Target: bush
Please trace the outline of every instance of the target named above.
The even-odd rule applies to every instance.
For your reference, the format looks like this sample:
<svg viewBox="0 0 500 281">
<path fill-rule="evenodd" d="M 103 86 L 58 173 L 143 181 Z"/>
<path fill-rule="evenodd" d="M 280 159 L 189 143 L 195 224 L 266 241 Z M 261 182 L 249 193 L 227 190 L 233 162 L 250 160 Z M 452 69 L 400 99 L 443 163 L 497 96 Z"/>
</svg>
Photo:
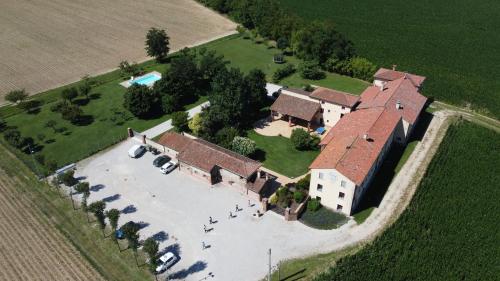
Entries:
<svg viewBox="0 0 500 281">
<path fill-rule="evenodd" d="M 236 136 L 233 140 L 232 143 L 232 150 L 242 155 L 247 156 L 251 155 L 252 154 L 256 151 L 256 143 L 252 140 L 248 138 Z"/>
<path fill-rule="evenodd" d="M 317 199 L 312 199 L 308 201 L 307 206 L 307 210 L 310 211 L 314 212 L 320 209 L 321 205 L 320 201 Z"/>
<path fill-rule="evenodd" d="M 21 136 L 21 134 L 19 130 L 14 129 L 10 129 L 4 132 L 4 139 L 12 146 L 18 148 L 22 148 L 24 144 L 24 142 Z"/>
<path fill-rule="evenodd" d="M 299 70 L 301 77 L 305 79 L 318 80 L 322 79 L 326 77 L 325 73 L 323 71 L 322 72 L 317 62 L 312 61 L 308 61 L 301 63 L 299 66 Z"/>
<path fill-rule="evenodd" d="M 56 102 L 55 104 L 51 105 L 50 110 L 53 112 L 61 112 L 62 108 L 66 106 L 67 106 L 67 102 L 63 100 L 63 101 Z"/>
<path fill-rule="evenodd" d="M 273 205 L 276 205 L 278 202 L 278 197 L 276 193 L 275 193 L 271 195 L 269 199 L 269 203 Z"/>
<path fill-rule="evenodd" d="M 296 183 L 295 187 L 300 190 L 304 190 L 308 189 L 310 185 L 310 180 L 311 176 L 309 173 L 308 175 L 301 179 Z"/>
<path fill-rule="evenodd" d="M 293 194 L 294 199 L 296 203 L 300 203 L 304 200 L 305 196 L 304 192 L 302 191 L 295 191 Z"/>
<path fill-rule="evenodd" d="M 64 100 L 71 101 L 77 97 L 78 96 L 78 92 L 77 88 L 73 87 L 72 87 L 64 89 L 61 93 L 61 96 Z"/>
<path fill-rule="evenodd" d="M 134 63 L 130 64 L 127 60 L 120 62 L 119 66 L 122 76 L 133 76 L 137 75 L 141 72 L 140 68 L 137 63 Z"/>
<path fill-rule="evenodd" d="M 39 164 L 44 165 L 45 163 L 45 159 L 43 155 L 41 154 L 35 154 L 34 158 Z"/>
<path fill-rule="evenodd" d="M 239 134 L 238 130 L 232 127 L 225 127 L 217 131 L 217 132 L 215 136 L 216 143 L 221 146 L 227 149 L 232 149 L 233 143 L 234 138 L 238 136 Z"/>
<path fill-rule="evenodd" d="M 200 113 L 196 113 L 190 121 L 189 119 L 188 126 L 189 128 L 194 135 L 198 135 L 202 125 L 202 118 Z"/>
<path fill-rule="evenodd" d="M 67 186 L 72 186 L 76 184 L 77 182 L 77 181 L 74 177 L 74 170 L 69 170 L 57 176 L 58 180 Z"/>
<path fill-rule="evenodd" d="M 292 64 L 287 64 L 282 67 L 278 68 L 273 74 L 273 82 L 277 83 L 278 82 L 283 79 L 293 74 L 296 70 L 294 65 Z"/>
<path fill-rule="evenodd" d="M 5 96 L 5 100 L 9 101 L 13 103 L 21 103 L 28 97 L 28 93 L 23 89 L 21 90 L 17 90 L 11 91 Z"/>
<path fill-rule="evenodd" d="M 172 116 L 172 124 L 177 132 L 183 132 L 188 130 L 188 113 L 184 111 L 180 111 L 172 113 L 171 118 Z"/>
<path fill-rule="evenodd" d="M 359 57 L 354 57 L 349 60 L 349 64 L 351 72 L 353 77 L 367 81 L 371 81 L 371 80 L 373 76 L 376 71 L 376 65 L 371 62 L 365 58 Z"/>
</svg>

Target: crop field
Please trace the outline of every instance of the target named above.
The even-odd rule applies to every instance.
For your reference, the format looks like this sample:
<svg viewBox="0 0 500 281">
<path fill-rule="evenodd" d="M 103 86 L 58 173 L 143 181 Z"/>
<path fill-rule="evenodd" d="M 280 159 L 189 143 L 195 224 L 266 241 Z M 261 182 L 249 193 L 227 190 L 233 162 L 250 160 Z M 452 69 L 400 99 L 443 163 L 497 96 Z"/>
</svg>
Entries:
<svg viewBox="0 0 500 281">
<path fill-rule="evenodd" d="M 3 29 L 0 33 L 0 102 L 4 94 L 11 90 L 22 88 L 33 94 L 40 92 L 78 80 L 86 74 L 94 75 L 117 67 L 121 60 L 141 61 L 147 58 L 144 48 L 145 34 L 150 27 L 165 28 L 171 39 L 171 49 L 177 49 L 202 42 L 234 32 L 235 24 L 223 17 L 191 0 L 146 0 L 142 1 L 58 0 L 51 1 L 33 0 L 2 0 L 0 6 L 0 25 Z"/>
<path fill-rule="evenodd" d="M 52 224 L 48 223 L 42 211 L 33 206 L 32 202 L 19 189 L 19 179 L 0 168 L 0 269 L 0 280 L 104 280 L 66 239 Z"/>
<path fill-rule="evenodd" d="M 500 135 L 496 132 L 468 122 L 459 122 L 451 126 L 410 204 L 399 219 L 385 232 L 371 244 L 355 254 L 342 259 L 327 273 L 315 279 L 316 281 L 330 280 L 497 280 L 500 275 L 498 264 L 500 257 L 500 231 L 498 205 L 500 194 L 498 187 L 500 176 Z"/>
<path fill-rule="evenodd" d="M 119 251 L 115 243 L 109 237 L 110 229 L 106 229 L 107 239 L 103 238 L 101 231 L 94 220 L 89 223 L 85 215 L 80 209 L 74 211 L 70 200 L 67 196 L 62 197 L 55 188 L 51 188 L 43 182 L 38 180 L 26 166 L 0 144 L 0 203 L 0 280 L 96 280 L 153 280 L 152 275 L 148 272 L 146 267 L 137 267 L 131 250 Z"/>
<path fill-rule="evenodd" d="M 358 1 L 324 0 L 307 1 L 297 0 L 281 0 L 282 4 L 308 20 L 319 19 L 332 20 L 354 43 L 359 55 L 364 56 L 381 66 L 390 67 L 394 64 L 398 65 L 398 69 L 420 74 L 428 77 L 423 90 L 424 94 L 440 100 L 463 106 L 470 102 L 472 108 L 488 113 L 498 119 L 500 115 L 500 81 L 497 76 L 500 71 L 500 53 L 498 49 L 500 42 L 500 34 L 498 30 L 500 23 L 500 2 L 495 0 L 473 1 L 468 0 L 442 1 L 425 0 L 419 1 Z"/>
</svg>

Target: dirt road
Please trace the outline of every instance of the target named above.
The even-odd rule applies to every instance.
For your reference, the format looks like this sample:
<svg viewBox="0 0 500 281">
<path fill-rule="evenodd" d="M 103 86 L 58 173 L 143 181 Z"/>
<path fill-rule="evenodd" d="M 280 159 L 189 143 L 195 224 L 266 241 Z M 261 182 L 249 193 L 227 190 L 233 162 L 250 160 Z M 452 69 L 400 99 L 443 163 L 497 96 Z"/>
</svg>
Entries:
<svg viewBox="0 0 500 281">
<path fill-rule="evenodd" d="M 66 239 L 47 220 L 39 209 L 35 207 L 28 197 L 22 191 L 16 178 L 8 175 L 0 168 L 0 280 L 70 280 L 74 281 L 83 280 L 104 280 Z"/>
<path fill-rule="evenodd" d="M 90 0 L 1 0 L 0 5 L 0 89 L 0 104 L 7 91 L 24 88 L 32 94 L 76 81 L 86 74 L 95 75 L 117 67 L 121 60 L 140 61 L 147 59 L 144 47 L 145 35 L 150 26 L 165 29 L 170 37 L 171 50 L 175 50 L 208 41 L 234 32 L 235 24 L 227 19 L 191 0 L 150 0 L 136 1 L 130 0 L 112 1 Z"/>
</svg>

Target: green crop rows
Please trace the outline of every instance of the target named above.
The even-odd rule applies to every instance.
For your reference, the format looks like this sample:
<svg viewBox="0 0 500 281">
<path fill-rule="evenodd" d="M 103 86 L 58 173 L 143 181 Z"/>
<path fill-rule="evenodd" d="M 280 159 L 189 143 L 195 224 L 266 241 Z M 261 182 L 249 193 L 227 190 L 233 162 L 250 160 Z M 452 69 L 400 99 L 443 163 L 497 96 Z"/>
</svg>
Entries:
<svg viewBox="0 0 500 281">
<path fill-rule="evenodd" d="M 471 123 L 462 122 L 451 126 L 412 201 L 397 222 L 371 244 L 356 254 L 342 259 L 327 273 L 317 278 L 316 281 L 333 280 L 442 280 L 498 280 L 500 273 L 499 261 L 500 257 L 500 214 L 499 210 L 500 194 L 499 184 L 500 178 L 500 134 Z"/>
</svg>

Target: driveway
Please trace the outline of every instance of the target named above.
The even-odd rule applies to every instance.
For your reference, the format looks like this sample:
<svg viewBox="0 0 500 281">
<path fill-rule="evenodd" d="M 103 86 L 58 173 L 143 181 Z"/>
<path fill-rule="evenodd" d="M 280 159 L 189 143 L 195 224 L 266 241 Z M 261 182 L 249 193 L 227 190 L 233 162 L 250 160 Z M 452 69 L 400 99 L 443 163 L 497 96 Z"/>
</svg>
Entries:
<svg viewBox="0 0 500 281">
<path fill-rule="evenodd" d="M 169 119 L 141 133 L 142 135 L 146 135 L 147 138 L 151 139 L 173 128 L 171 119 Z M 196 114 L 201 112 L 204 107 L 208 107 L 210 104 L 208 101 L 186 111 L 188 114 L 188 119 L 190 119 Z"/>
<path fill-rule="evenodd" d="M 409 200 L 444 134 L 440 129 L 447 116 L 438 113 L 431 123 L 425 136 L 389 187 L 381 204 L 363 224 L 358 225 L 352 220 L 335 230 L 320 230 L 312 229 L 298 222 L 287 222 L 273 212 L 267 212 L 260 218 L 256 218 L 252 215 L 260 206 L 255 202 L 250 202 L 255 205 L 248 208 L 248 199 L 233 188 L 222 186 L 211 187 L 205 182 L 178 171 L 165 176 L 152 166 L 154 156 L 148 153 L 137 159 L 128 158 L 127 151 L 137 140 L 129 139 L 104 152 L 96 155 L 77 164 L 77 176 L 85 176 L 92 186 L 99 186 L 91 192 L 89 202 L 104 199 L 108 201 L 107 208 L 116 208 L 125 211 L 120 219 L 121 224 L 131 220 L 144 222 L 145 227 L 139 232 L 142 240 L 154 235 L 161 242 L 160 249 L 170 248 L 176 251 L 181 259 L 169 272 L 174 279 L 193 280 L 201 280 L 213 272 L 214 280 L 230 280 L 253 281 L 262 279 L 267 271 L 268 249 L 272 248 L 273 267 L 280 260 L 330 252 L 365 241 L 381 231 L 400 214 Z M 215 228 L 208 233 L 204 233 L 203 224 Z M 208 219 L 210 215 L 217 221 L 216 225 L 209 225 Z M 234 213 L 236 203 L 244 210 Z M 235 214 L 235 218 L 228 219 L 230 210 Z M 202 241 L 211 247 L 202 250 Z"/>
</svg>

